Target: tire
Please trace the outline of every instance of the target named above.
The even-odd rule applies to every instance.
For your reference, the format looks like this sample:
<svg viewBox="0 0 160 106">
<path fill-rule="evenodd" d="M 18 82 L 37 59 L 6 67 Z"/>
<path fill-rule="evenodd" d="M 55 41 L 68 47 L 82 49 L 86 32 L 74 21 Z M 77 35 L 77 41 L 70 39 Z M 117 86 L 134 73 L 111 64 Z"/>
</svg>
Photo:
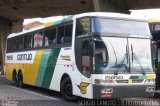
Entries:
<svg viewBox="0 0 160 106">
<path fill-rule="evenodd" d="M 17 83 L 17 73 L 15 72 L 13 72 L 13 81 Z"/>
<path fill-rule="evenodd" d="M 19 73 L 18 78 L 17 84 L 19 88 L 23 88 L 24 86 L 23 81 L 23 77 L 21 73 Z"/>
<path fill-rule="evenodd" d="M 77 97 L 73 95 L 72 90 L 72 83 L 69 77 L 68 77 L 64 79 L 61 84 L 61 92 L 62 96 L 66 99 L 64 100 L 71 101 L 75 101 L 79 99 Z"/>
</svg>

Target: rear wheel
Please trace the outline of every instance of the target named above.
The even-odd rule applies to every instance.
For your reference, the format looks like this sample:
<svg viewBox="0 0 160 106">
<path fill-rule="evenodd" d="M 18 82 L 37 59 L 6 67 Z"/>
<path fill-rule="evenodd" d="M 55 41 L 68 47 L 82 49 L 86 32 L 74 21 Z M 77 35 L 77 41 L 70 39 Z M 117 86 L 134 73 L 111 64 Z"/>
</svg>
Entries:
<svg viewBox="0 0 160 106">
<path fill-rule="evenodd" d="M 17 83 L 17 74 L 14 70 L 13 74 L 12 78 L 13 76 L 13 81 Z"/>
<path fill-rule="evenodd" d="M 18 79 L 17 83 L 18 87 L 23 88 L 24 86 L 23 82 L 23 78 L 22 73 L 19 73 L 18 75 Z"/>
<path fill-rule="evenodd" d="M 61 93 L 64 98 L 69 101 L 76 101 L 77 99 L 77 97 L 73 95 L 72 91 L 73 93 L 72 84 L 72 83 L 69 77 L 68 77 L 64 79 L 61 84 Z"/>
</svg>

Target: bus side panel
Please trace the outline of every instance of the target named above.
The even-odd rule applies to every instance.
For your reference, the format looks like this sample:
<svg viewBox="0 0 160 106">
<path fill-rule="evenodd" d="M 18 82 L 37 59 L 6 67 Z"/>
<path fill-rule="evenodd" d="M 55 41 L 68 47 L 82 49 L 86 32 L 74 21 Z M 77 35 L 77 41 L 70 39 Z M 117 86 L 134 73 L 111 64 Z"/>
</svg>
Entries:
<svg viewBox="0 0 160 106">
<path fill-rule="evenodd" d="M 23 75 L 23 82 L 24 84 L 35 85 L 38 72 L 41 60 L 43 54 L 43 50 L 38 50 L 36 51 L 32 51 L 12 53 L 8 53 L 7 55 L 12 56 L 12 59 L 10 60 L 6 60 L 6 75 L 7 79 L 12 80 L 13 72 L 14 69 L 15 71 L 16 69 L 17 75 L 19 71 L 21 71 Z M 30 55 L 30 58 L 27 56 Z"/>
<path fill-rule="evenodd" d="M 72 83 L 73 91 L 74 95 L 81 96 L 81 94 L 79 86 L 81 82 L 81 74 L 76 67 L 76 65 L 74 61 L 73 51 L 71 47 L 70 49 L 69 47 L 67 48 L 62 48 L 59 54 L 57 61 L 52 78 L 49 89 L 57 91 L 60 91 L 61 80 L 64 74 L 67 74 L 70 78 Z"/>
<path fill-rule="evenodd" d="M 61 50 L 61 48 L 54 48 L 53 50 L 52 48 L 50 52 L 47 60 L 49 60 L 44 64 L 46 64 L 45 67 L 46 67 L 44 71 L 45 71 L 43 75 L 43 79 L 41 83 L 41 86 L 44 88 L 50 89 L 49 88 L 54 72 L 55 68 L 59 54 Z M 58 71 L 60 71 L 59 69 Z"/>
<path fill-rule="evenodd" d="M 40 66 L 41 58 L 42 60 L 43 50 L 37 50 L 36 53 L 33 64 L 23 64 L 24 68 L 23 73 L 23 79 L 25 84 L 34 85 L 35 85 L 38 72 Z"/>
<path fill-rule="evenodd" d="M 21 69 L 22 73 L 24 69 L 23 68 L 23 64 L 18 64 L 10 63 L 6 63 L 6 78 L 9 80 L 13 80 L 13 71 L 15 70 L 18 75 L 18 73 Z"/>
<path fill-rule="evenodd" d="M 67 70 L 72 71 L 71 68 L 71 62 L 72 64 L 71 59 L 71 48 L 69 47 L 67 48 L 62 48 L 59 54 L 57 61 L 55 65 L 54 73 L 52 74 L 52 78 L 49 89 L 53 90 L 60 91 L 60 84 L 62 76 L 66 73 Z"/>
<path fill-rule="evenodd" d="M 43 81 L 44 75 L 47 65 L 48 61 L 51 51 L 51 49 L 46 49 L 48 50 L 44 50 L 43 54 L 39 68 L 37 76 L 35 85 L 39 87 L 41 87 Z"/>
<path fill-rule="evenodd" d="M 64 73 L 66 72 L 67 68 L 65 69 L 64 65 L 60 64 L 62 65 L 58 64 L 57 64 L 55 68 L 53 76 L 51 82 L 49 89 L 57 91 L 60 91 L 60 85 L 61 79 Z"/>
<path fill-rule="evenodd" d="M 13 74 L 13 70 L 14 68 L 12 67 L 14 66 L 8 63 L 6 63 L 6 77 L 8 80 L 12 80 L 12 74 L 13 76 L 12 72 Z"/>
</svg>

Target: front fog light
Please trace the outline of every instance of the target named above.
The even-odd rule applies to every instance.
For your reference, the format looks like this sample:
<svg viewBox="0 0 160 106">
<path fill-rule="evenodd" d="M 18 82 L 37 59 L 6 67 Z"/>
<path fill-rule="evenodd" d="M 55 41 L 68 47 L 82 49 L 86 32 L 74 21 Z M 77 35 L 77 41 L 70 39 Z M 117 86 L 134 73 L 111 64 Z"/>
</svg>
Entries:
<svg viewBox="0 0 160 106">
<path fill-rule="evenodd" d="M 101 89 L 101 93 L 113 93 L 113 89 L 111 88 L 103 88 L 105 89 Z"/>
<path fill-rule="evenodd" d="M 153 87 L 147 87 L 146 90 L 146 92 L 154 92 L 155 88 Z"/>
</svg>

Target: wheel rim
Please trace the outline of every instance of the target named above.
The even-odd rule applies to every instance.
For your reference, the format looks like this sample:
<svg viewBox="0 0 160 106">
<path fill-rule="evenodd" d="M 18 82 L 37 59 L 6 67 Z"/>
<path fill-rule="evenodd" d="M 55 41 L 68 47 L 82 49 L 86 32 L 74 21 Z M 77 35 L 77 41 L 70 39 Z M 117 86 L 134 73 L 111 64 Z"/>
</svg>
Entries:
<svg viewBox="0 0 160 106">
<path fill-rule="evenodd" d="M 67 96 L 73 96 L 72 93 L 72 84 L 70 84 L 68 83 L 65 88 L 65 92 Z"/>
</svg>

